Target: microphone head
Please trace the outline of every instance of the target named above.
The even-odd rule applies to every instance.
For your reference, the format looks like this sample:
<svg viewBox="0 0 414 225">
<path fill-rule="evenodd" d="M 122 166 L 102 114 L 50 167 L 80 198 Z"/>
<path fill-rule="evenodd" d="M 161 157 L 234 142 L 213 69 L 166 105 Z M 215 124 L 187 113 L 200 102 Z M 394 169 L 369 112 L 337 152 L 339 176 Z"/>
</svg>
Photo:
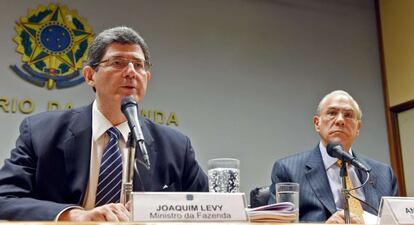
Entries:
<svg viewBox="0 0 414 225">
<path fill-rule="evenodd" d="M 133 96 L 125 96 L 127 97 L 123 97 L 121 101 L 121 111 L 124 112 L 125 112 L 125 109 L 131 106 L 137 106 L 137 104 Z"/>
<path fill-rule="evenodd" d="M 364 170 L 366 172 L 370 172 L 371 169 L 365 166 L 354 157 L 348 153 L 344 151 L 342 146 L 340 143 L 330 142 L 327 146 L 326 148 L 328 155 L 334 158 L 336 158 L 353 165 L 360 169 Z"/>
<path fill-rule="evenodd" d="M 326 148 L 328 155 L 335 158 L 341 158 L 342 154 L 341 154 L 343 150 L 342 150 L 343 148 L 341 144 L 336 142 L 329 142 Z"/>
</svg>

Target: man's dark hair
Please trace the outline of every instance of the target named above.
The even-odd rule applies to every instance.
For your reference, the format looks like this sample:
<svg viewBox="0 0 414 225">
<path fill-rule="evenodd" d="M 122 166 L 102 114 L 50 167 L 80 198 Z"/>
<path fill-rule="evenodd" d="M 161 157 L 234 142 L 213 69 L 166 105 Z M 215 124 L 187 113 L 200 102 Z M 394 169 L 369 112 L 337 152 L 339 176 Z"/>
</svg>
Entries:
<svg viewBox="0 0 414 225">
<path fill-rule="evenodd" d="M 88 56 L 86 64 L 94 68 L 99 64 L 106 52 L 107 46 L 113 43 L 128 44 L 138 44 L 141 48 L 144 54 L 145 59 L 147 64 L 150 64 L 150 53 L 147 45 L 142 37 L 135 31 L 131 28 L 123 26 L 119 26 L 121 27 L 116 27 L 105 30 L 96 36 L 89 49 Z"/>
</svg>

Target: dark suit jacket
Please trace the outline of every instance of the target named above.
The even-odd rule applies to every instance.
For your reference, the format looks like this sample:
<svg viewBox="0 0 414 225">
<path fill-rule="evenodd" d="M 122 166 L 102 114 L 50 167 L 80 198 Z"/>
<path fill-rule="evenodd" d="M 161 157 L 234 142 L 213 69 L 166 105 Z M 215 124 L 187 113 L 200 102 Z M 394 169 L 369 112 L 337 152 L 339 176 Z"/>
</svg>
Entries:
<svg viewBox="0 0 414 225">
<path fill-rule="evenodd" d="M 20 127 L 20 135 L 16 142 L 16 146 L 0 171 L 0 219 L 17 220 L 53 220 L 62 209 L 72 205 L 82 205 L 84 198 L 89 177 L 92 130 L 92 104 L 81 108 L 60 112 L 53 112 L 41 113 L 24 119 Z M 151 165 L 149 172 L 141 163 L 137 163 L 142 182 L 142 184 L 135 173 L 134 179 L 134 190 L 157 191 L 208 191 L 208 179 L 197 162 L 189 138 L 170 128 L 158 125 L 144 118 L 140 118 Z M 137 160 L 142 157 L 138 150 L 136 154 Z"/>
<path fill-rule="evenodd" d="M 318 146 L 310 151 L 304 152 L 275 161 L 272 172 L 272 184 L 270 187 L 271 195 L 269 203 L 275 203 L 275 184 L 281 182 L 292 182 L 299 183 L 300 187 L 299 207 L 300 215 L 300 221 L 326 221 L 331 215 L 337 211 L 336 207 L 324 166 L 321 154 Z M 353 151 L 355 157 L 364 164 L 372 168 L 369 181 L 363 189 L 366 200 L 369 204 L 378 209 L 380 202 L 381 196 L 393 196 L 397 195 L 397 186 L 396 179 L 390 167 L 380 162 L 358 155 Z M 366 177 L 365 173 L 357 171 L 360 181 L 365 181 Z M 377 214 L 371 209 L 363 205 L 364 210 L 375 215 Z"/>
</svg>

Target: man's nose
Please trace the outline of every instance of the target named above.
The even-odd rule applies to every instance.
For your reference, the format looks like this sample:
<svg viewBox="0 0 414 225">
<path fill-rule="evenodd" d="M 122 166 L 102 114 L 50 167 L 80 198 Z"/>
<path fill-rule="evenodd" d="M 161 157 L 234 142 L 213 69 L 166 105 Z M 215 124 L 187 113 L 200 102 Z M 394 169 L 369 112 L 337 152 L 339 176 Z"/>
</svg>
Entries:
<svg viewBox="0 0 414 225">
<path fill-rule="evenodd" d="M 342 113 L 338 113 L 336 118 L 335 123 L 338 125 L 344 125 L 345 119 L 344 121 L 344 117 Z"/>
<path fill-rule="evenodd" d="M 132 78 L 136 76 L 137 75 L 137 71 L 136 73 L 134 66 L 132 62 L 129 62 L 126 67 L 126 70 L 124 74 L 125 74 L 125 77 L 130 78 Z"/>
</svg>

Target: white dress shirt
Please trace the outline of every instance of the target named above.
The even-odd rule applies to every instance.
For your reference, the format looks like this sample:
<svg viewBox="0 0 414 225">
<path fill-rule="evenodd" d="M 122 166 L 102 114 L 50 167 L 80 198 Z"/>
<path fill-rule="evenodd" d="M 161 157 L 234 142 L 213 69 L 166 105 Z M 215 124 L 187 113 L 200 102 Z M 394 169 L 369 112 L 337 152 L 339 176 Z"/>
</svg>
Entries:
<svg viewBox="0 0 414 225">
<path fill-rule="evenodd" d="M 334 199 L 337 210 L 343 209 L 343 198 L 341 193 L 342 185 L 342 180 L 340 176 L 340 167 L 336 164 L 337 158 L 332 157 L 327 154 L 326 147 L 320 142 L 319 146 L 321 153 L 324 165 L 327 175 L 329 183 Z M 348 174 L 355 188 L 361 185 L 361 183 L 356 173 L 355 169 L 353 165 L 348 165 Z M 358 189 L 356 192 L 357 197 L 363 200 L 366 200 L 362 189 Z M 349 152 L 352 156 L 352 149 L 350 149 Z"/>
<path fill-rule="evenodd" d="M 113 126 L 109 120 L 98 110 L 96 100 L 93 102 L 92 113 L 92 130 L 91 151 L 90 166 L 89 179 L 86 192 L 84 199 L 83 206 L 87 210 L 95 207 L 95 200 L 99 174 L 101 158 L 102 158 L 103 152 L 109 140 L 109 137 L 106 133 L 107 130 Z M 119 147 L 121 151 L 123 163 L 123 169 L 122 182 L 124 183 L 126 180 L 126 172 L 125 174 L 126 166 L 126 151 L 128 150 L 126 146 L 126 141 L 128 137 L 128 134 L 130 131 L 127 121 L 126 121 L 116 126 L 116 127 L 120 132 L 122 134 L 119 140 Z M 121 200 L 123 197 L 123 189 L 121 195 Z"/>
</svg>

